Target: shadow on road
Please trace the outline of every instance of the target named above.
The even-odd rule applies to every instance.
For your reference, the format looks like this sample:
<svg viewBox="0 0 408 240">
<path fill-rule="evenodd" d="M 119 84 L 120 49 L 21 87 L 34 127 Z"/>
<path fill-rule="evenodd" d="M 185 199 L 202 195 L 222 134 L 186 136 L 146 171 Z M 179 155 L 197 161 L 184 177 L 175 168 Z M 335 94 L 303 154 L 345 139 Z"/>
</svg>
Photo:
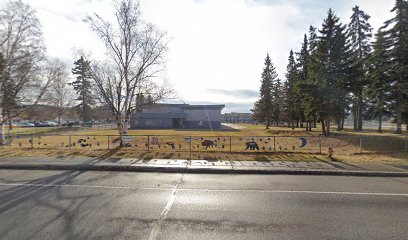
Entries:
<svg viewBox="0 0 408 240">
<path fill-rule="evenodd" d="M 36 208 L 43 210 L 43 214 L 47 214 L 53 216 L 45 221 L 37 221 L 32 223 L 36 229 L 24 238 L 29 239 L 40 238 L 39 233 L 51 225 L 55 223 L 63 225 L 63 230 L 57 238 L 72 239 L 85 239 L 93 232 L 76 231 L 75 227 L 81 219 L 81 208 L 86 202 L 92 198 L 99 198 L 101 194 L 92 194 L 81 192 L 81 194 L 70 194 L 66 191 L 62 191 L 63 184 L 78 184 L 78 177 L 84 172 L 74 171 L 66 171 L 49 176 L 36 179 L 29 181 L 9 181 L 4 179 L 0 179 L 1 182 L 7 184 L 24 184 L 0 190 L 0 216 L 4 217 L 8 211 L 16 212 L 25 211 L 32 211 L 31 206 L 33 201 Z M 20 223 L 9 223 L 7 228 L 1 228 L 0 235 L 5 237 L 17 227 L 21 228 Z M 86 180 L 80 180 L 81 184 L 108 178 L 111 173 L 105 173 L 96 177 L 86 178 Z"/>
</svg>

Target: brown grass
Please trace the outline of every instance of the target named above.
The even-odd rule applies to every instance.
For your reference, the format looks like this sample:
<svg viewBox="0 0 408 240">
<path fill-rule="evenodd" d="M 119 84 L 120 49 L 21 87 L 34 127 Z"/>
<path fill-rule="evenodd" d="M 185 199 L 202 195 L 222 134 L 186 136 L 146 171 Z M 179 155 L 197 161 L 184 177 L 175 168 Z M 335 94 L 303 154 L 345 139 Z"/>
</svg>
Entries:
<svg viewBox="0 0 408 240">
<path fill-rule="evenodd" d="M 367 132 L 333 131 L 333 137 L 327 138 L 320 137 L 321 149 L 324 156 L 318 154 L 320 150 L 319 141 L 319 131 L 306 132 L 302 129 L 293 130 L 286 127 L 272 127 L 268 131 L 261 125 L 239 124 L 244 128 L 239 130 L 231 129 L 213 131 L 209 130 L 130 130 L 128 135 L 135 135 L 131 148 L 117 150 L 112 156 L 117 157 L 143 158 L 147 156 L 154 158 L 162 158 L 189 159 L 190 143 L 184 138 L 192 136 L 193 140 L 191 147 L 193 159 L 258 160 L 287 160 L 300 161 L 325 160 L 330 147 L 333 151 L 336 160 L 348 162 L 407 162 L 408 155 L 404 153 L 406 136 L 393 134 L 389 132 L 381 133 Z M 117 137 L 117 130 L 105 130 L 99 131 L 91 129 L 49 129 L 51 135 L 43 134 L 35 134 L 33 145 L 34 149 L 31 150 L 30 135 L 24 135 L 13 139 L 11 146 L 0 149 L 0 156 L 70 156 L 79 155 L 100 157 L 105 156 L 111 152 L 108 148 L 113 149 L 117 148 L 120 143 L 113 140 Z M 259 151 L 244 150 L 248 141 L 256 141 L 260 147 Z M 215 148 L 206 149 L 200 144 L 204 140 L 212 140 L 218 144 Z M 307 138 L 307 147 L 300 148 L 300 136 Z M 158 136 L 160 145 L 153 145 L 149 143 L 154 136 Z M 79 139 L 84 139 L 91 145 L 84 147 L 80 146 Z M 360 137 L 362 137 L 362 147 L 360 150 Z M 175 149 L 170 146 L 169 142 L 174 143 Z M 147 148 L 147 142 L 151 145 L 148 152 Z M 69 145 L 71 134 L 71 148 Z M 359 154 L 361 150 L 365 154 Z M 54 134 L 62 134 L 58 136 Z"/>
</svg>

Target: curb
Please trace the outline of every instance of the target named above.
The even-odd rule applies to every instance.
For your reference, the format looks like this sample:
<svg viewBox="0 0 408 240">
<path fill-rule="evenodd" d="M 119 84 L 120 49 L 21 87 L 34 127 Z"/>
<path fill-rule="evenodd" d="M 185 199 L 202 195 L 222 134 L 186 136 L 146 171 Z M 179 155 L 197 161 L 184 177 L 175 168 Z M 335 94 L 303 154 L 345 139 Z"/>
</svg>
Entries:
<svg viewBox="0 0 408 240">
<path fill-rule="evenodd" d="M 183 173 L 206 174 L 253 174 L 286 175 L 312 175 L 335 176 L 351 176 L 374 177 L 408 177 L 408 172 L 375 171 L 355 171 L 333 170 L 324 170 L 304 169 L 306 170 L 292 169 L 236 169 L 214 168 L 194 168 L 182 166 L 183 167 L 150 167 L 142 166 L 144 167 L 123 165 L 99 165 L 79 164 L 75 165 L 59 164 L 58 165 L 54 164 L 0 164 L 0 169 L 21 170 L 61 170 L 84 171 L 112 171 L 135 172 L 148 172 L 171 173 Z"/>
</svg>

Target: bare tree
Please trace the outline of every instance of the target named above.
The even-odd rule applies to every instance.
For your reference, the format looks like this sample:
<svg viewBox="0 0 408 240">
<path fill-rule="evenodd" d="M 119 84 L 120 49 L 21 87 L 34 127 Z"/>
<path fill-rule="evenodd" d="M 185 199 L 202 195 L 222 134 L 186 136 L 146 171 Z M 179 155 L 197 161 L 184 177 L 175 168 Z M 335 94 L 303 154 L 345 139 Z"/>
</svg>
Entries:
<svg viewBox="0 0 408 240">
<path fill-rule="evenodd" d="M 126 135 L 128 127 L 130 115 L 137 108 L 137 96 L 143 93 L 147 93 L 151 95 L 155 101 L 159 101 L 171 95 L 173 92 L 169 84 L 165 81 L 161 86 L 157 81 L 161 73 L 163 73 L 165 60 L 164 56 L 167 50 L 167 42 L 166 33 L 161 31 L 154 25 L 141 19 L 140 6 L 138 0 L 122 0 L 114 4 L 115 10 L 116 21 L 112 23 L 105 21 L 98 15 L 88 16 L 85 20 L 93 31 L 97 33 L 100 38 L 105 43 L 108 59 L 102 63 L 93 63 L 92 73 L 103 103 L 107 106 L 114 116 L 119 130 L 119 135 Z"/>
<path fill-rule="evenodd" d="M 56 108 L 56 113 L 59 126 L 61 123 L 61 117 L 73 104 L 75 100 L 74 95 L 69 84 L 69 75 L 65 64 L 61 60 L 57 59 L 53 59 L 48 62 L 46 70 L 46 78 L 50 81 L 50 85 L 46 92 L 44 97 L 44 101 L 50 104 Z"/>
<path fill-rule="evenodd" d="M 35 12 L 29 5 L 25 4 L 20 0 L 11 0 L 0 9 L 0 51 L 3 56 L 3 67 L 0 73 L 0 104 L 2 108 L 0 115 L 4 115 L 5 119 L 0 122 L 1 129 L 0 134 L 3 134 L 3 123 L 10 120 L 20 113 L 16 109 L 22 103 L 27 105 L 37 103 L 46 90 L 47 83 L 43 83 L 41 78 L 39 78 L 44 58 L 45 46 L 44 48 L 41 26 L 35 14 Z M 4 138 L 0 136 L 0 144 L 3 143 Z"/>
</svg>

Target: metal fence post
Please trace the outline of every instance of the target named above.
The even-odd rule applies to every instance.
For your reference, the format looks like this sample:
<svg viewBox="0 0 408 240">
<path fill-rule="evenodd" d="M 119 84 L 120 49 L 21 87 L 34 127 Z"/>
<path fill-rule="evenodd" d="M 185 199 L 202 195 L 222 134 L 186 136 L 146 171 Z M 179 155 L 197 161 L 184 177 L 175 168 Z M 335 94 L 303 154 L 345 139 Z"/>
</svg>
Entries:
<svg viewBox="0 0 408 240">
<path fill-rule="evenodd" d="M 360 155 L 362 152 L 363 138 L 360 136 L 359 146 L 360 150 Z"/>
<path fill-rule="evenodd" d="M 150 151 L 150 135 L 148 135 L 147 138 L 148 139 L 147 142 L 147 150 Z"/>
<path fill-rule="evenodd" d="M 276 151 L 276 138 L 274 135 L 273 139 L 274 151 Z"/>
<path fill-rule="evenodd" d="M 108 134 L 107 138 L 108 142 L 107 143 L 108 151 L 110 148 L 110 137 Z"/>
<path fill-rule="evenodd" d="M 230 154 L 232 151 L 232 137 L 230 135 L 229 139 L 230 137 L 229 141 L 230 139 Z"/>
<path fill-rule="evenodd" d="M 321 135 L 318 136 L 319 140 L 319 152 L 321 155 L 322 151 L 322 146 L 321 139 Z"/>
<path fill-rule="evenodd" d="M 188 142 L 190 142 L 189 146 L 190 158 L 190 163 L 192 159 L 192 136 L 190 136 L 190 141 Z"/>
</svg>

